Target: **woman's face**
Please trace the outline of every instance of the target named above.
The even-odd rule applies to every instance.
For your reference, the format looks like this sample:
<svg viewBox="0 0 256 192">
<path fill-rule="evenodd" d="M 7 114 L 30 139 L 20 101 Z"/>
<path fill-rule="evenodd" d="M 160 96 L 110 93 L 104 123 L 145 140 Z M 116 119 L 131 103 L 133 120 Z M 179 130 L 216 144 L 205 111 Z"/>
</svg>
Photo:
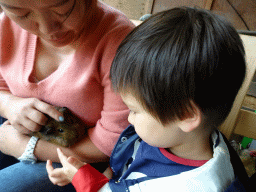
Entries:
<svg viewBox="0 0 256 192">
<path fill-rule="evenodd" d="M 78 39 L 80 35 L 86 24 L 91 17 L 93 13 L 96 9 L 95 0 L 0 0 L 0 5 L 7 16 L 15 22 L 21 27 L 26 30 L 38 36 L 52 45 L 58 47 L 66 46 L 72 43 Z"/>
</svg>

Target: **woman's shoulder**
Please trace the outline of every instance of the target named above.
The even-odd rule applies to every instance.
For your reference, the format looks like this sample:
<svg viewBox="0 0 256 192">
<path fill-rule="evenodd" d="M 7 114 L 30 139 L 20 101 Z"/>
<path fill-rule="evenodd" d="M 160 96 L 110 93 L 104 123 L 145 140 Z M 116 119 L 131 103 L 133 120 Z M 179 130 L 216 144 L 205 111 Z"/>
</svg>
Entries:
<svg viewBox="0 0 256 192">
<path fill-rule="evenodd" d="M 127 16 L 118 10 L 102 2 L 98 1 L 97 14 L 92 18 L 91 22 L 92 24 L 90 29 L 89 32 L 85 30 L 82 36 L 81 41 L 85 43 L 87 48 L 88 44 L 92 48 L 100 48 L 96 50 L 100 50 L 104 49 L 104 51 L 109 50 L 115 50 L 121 42 L 130 31 L 132 31 L 135 26 L 128 18 Z"/>
<path fill-rule="evenodd" d="M 0 35 L 5 38 L 11 37 L 11 38 L 15 37 L 15 39 L 19 39 L 24 32 L 26 33 L 28 33 L 8 17 L 3 12 L 1 13 L 0 14 Z"/>
<path fill-rule="evenodd" d="M 14 54 L 18 59 L 18 54 L 20 57 L 20 55 L 25 52 L 21 52 L 20 50 L 25 48 L 28 44 L 28 42 L 30 42 L 31 46 L 31 51 L 32 49 L 33 51 L 32 46 L 34 47 L 34 42 L 37 38 L 34 38 L 32 34 L 30 34 L 19 26 L 5 15 L 6 14 L 2 13 L 0 15 L 0 46 L 1 44 L 0 51 L 0 61 L 4 58 L 14 58 Z M 33 41 L 28 41 L 29 39 L 32 40 L 33 37 Z"/>
<path fill-rule="evenodd" d="M 101 21 L 105 26 L 105 23 L 108 23 L 108 27 L 109 29 L 120 28 L 128 28 L 132 29 L 135 27 L 134 25 L 126 15 L 120 11 L 102 2 L 99 2 L 99 6 L 98 4 L 100 10 L 103 14 L 103 16 Z"/>
<path fill-rule="evenodd" d="M 13 28 L 21 28 L 19 27 L 18 27 L 16 23 L 15 23 L 4 14 L 4 12 L 2 12 L 1 11 L 0 16 L 1 27 L 10 28 L 10 27 Z"/>
</svg>

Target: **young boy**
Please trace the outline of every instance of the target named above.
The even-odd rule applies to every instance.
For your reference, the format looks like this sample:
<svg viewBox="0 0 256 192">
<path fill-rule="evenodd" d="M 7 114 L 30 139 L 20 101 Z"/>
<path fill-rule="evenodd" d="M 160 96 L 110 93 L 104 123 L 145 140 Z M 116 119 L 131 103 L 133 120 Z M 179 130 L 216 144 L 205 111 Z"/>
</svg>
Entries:
<svg viewBox="0 0 256 192">
<path fill-rule="evenodd" d="M 123 101 L 131 111 L 128 119 L 131 124 L 122 134 L 112 153 L 110 160 L 110 165 L 113 175 L 105 173 L 108 178 L 95 170 L 88 164 L 83 163 L 71 157 L 67 158 L 61 151 L 57 151 L 64 168 L 54 170 L 49 161 L 47 165 L 49 177 L 53 183 L 63 185 L 72 181 L 78 192 L 83 191 L 141 191 L 224 191 L 235 179 L 234 170 L 231 163 L 228 147 L 217 128 L 225 119 L 230 112 L 233 102 L 245 76 L 245 61 L 243 44 L 235 29 L 223 19 L 207 11 L 191 8 L 182 7 L 173 9 L 156 14 L 144 22 L 129 34 L 119 47 L 111 69 L 111 78 L 114 89 L 121 94 Z"/>
</svg>

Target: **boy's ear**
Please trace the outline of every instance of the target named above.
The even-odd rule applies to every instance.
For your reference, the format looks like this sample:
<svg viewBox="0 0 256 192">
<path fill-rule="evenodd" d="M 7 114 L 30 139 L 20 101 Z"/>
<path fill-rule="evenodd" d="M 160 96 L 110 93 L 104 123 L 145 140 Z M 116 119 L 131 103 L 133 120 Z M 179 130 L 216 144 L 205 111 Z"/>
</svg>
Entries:
<svg viewBox="0 0 256 192">
<path fill-rule="evenodd" d="M 193 103 L 192 105 L 194 109 L 194 112 L 191 117 L 185 118 L 184 120 L 180 120 L 178 123 L 178 125 L 183 132 L 190 132 L 194 130 L 199 127 L 202 121 L 202 114 L 200 109 Z"/>
</svg>

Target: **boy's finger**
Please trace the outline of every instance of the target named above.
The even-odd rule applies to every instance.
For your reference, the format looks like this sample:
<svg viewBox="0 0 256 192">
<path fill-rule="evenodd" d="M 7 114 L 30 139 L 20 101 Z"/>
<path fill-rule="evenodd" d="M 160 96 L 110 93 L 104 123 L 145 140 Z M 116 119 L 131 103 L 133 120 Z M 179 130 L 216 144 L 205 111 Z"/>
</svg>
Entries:
<svg viewBox="0 0 256 192">
<path fill-rule="evenodd" d="M 64 182 L 59 182 L 57 185 L 61 187 L 62 187 L 70 183 L 69 181 L 62 181 Z"/>
<path fill-rule="evenodd" d="M 49 175 L 54 169 L 52 165 L 52 162 L 49 160 L 48 159 L 46 165 L 46 169 L 48 173 Z"/>
<path fill-rule="evenodd" d="M 60 148 L 57 148 L 58 158 L 59 156 L 60 161 L 63 166 L 66 165 L 67 165 L 67 156 L 64 155 Z"/>
<path fill-rule="evenodd" d="M 58 168 L 54 169 L 52 165 L 52 162 L 49 160 L 47 160 L 46 167 L 47 172 L 50 177 L 58 177 L 62 176 L 63 173 L 62 168 Z"/>
<path fill-rule="evenodd" d="M 47 175 L 51 176 L 49 177 L 55 177 L 59 179 L 62 179 L 60 178 L 65 177 L 65 175 L 62 168 L 57 168 L 55 169 Z"/>
<path fill-rule="evenodd" d="M 79 169 L 87 163 L 82 162 L 77 159 L 73 157 L 69 157 L 67 160 L 70 164 L 74 166 L 77 170 Z"/>
</svg>

